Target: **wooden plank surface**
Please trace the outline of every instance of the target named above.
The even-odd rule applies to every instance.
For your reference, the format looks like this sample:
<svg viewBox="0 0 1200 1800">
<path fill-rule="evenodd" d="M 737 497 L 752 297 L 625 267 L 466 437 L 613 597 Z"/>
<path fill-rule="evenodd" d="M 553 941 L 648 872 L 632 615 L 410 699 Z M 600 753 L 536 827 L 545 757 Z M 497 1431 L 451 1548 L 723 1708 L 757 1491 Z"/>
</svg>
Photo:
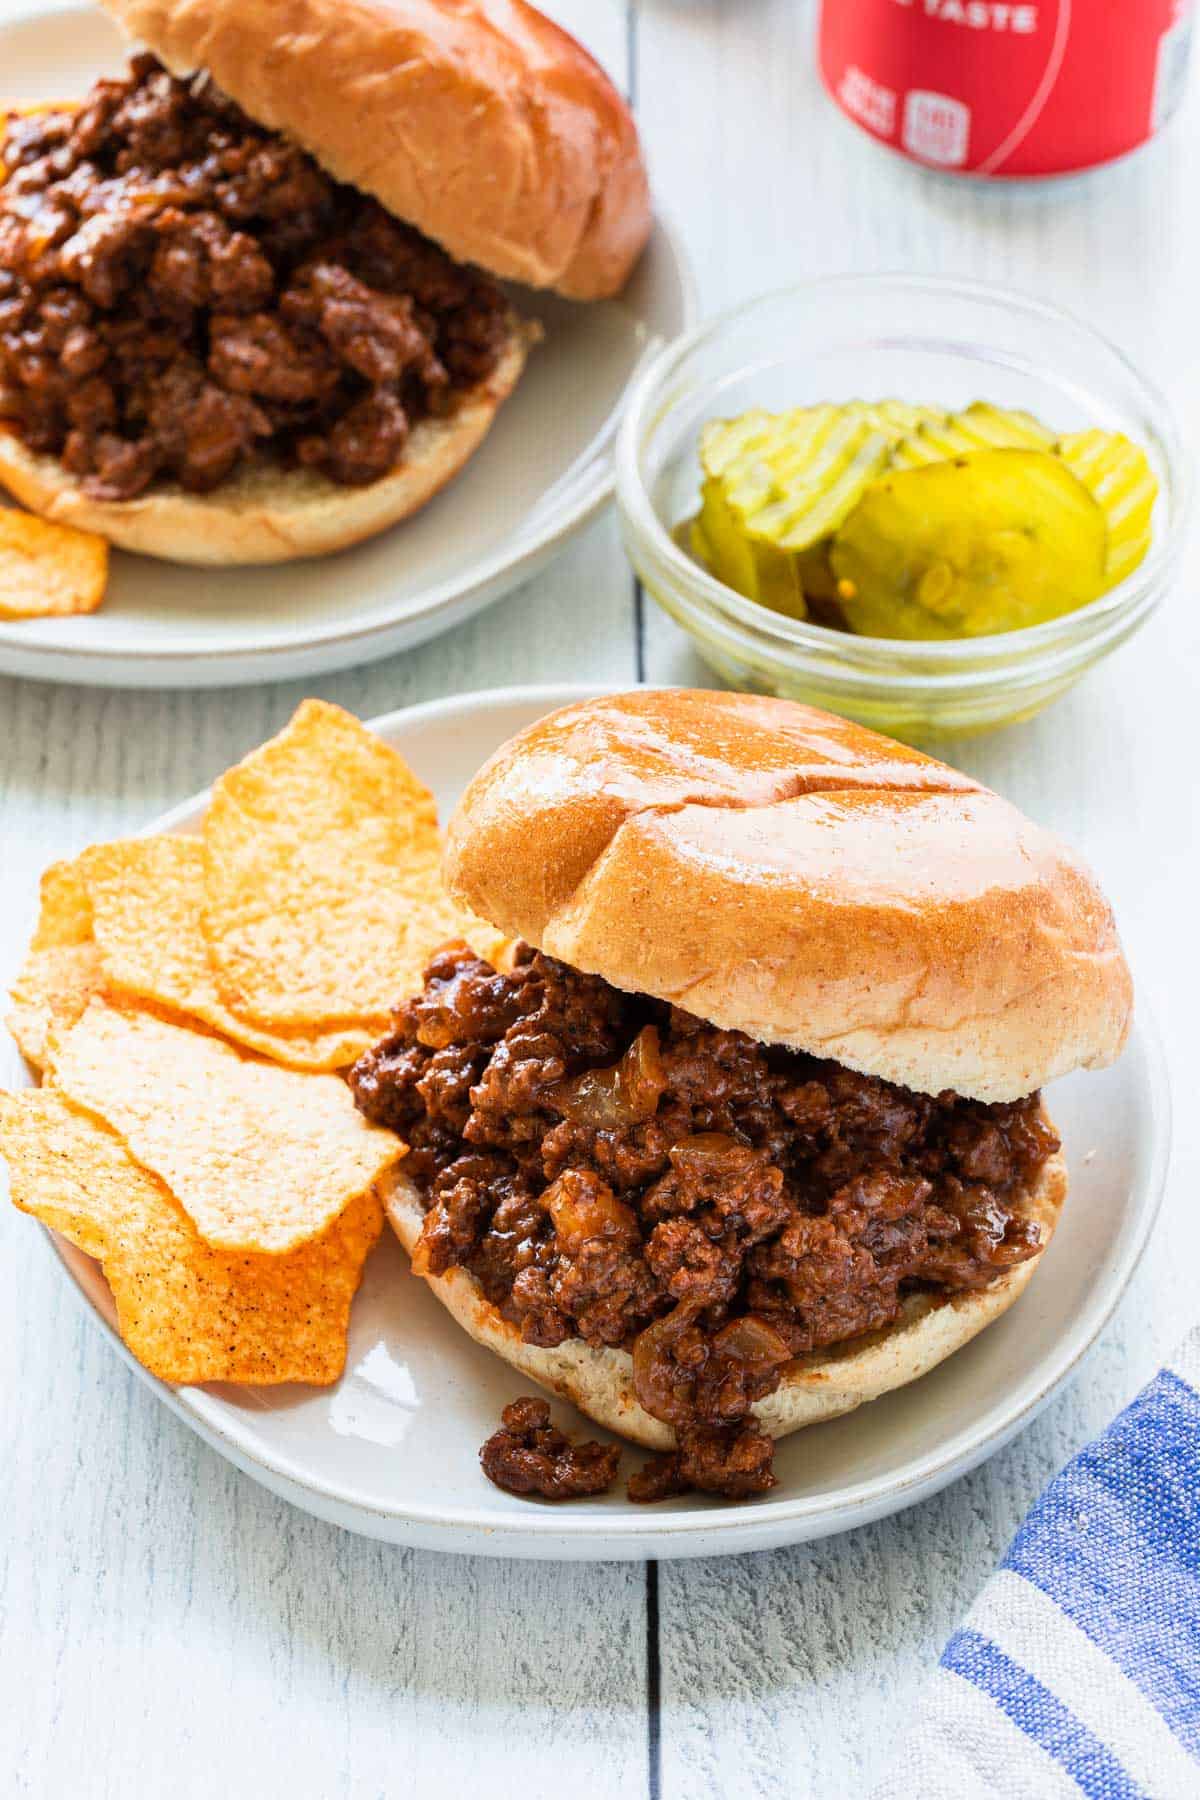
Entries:
<svg viewBox="0 0 1200 1800">
<path fill-rule="evenodd" d="M 1131 1295 L 1080 1382 L 1004 1454 L 923 1507 L 849 1537 L 758 1557 L 661 1566 L 649 1589 L 658 1627 L 648 1633 L 644 1569 L 522 1565 L 401 1552 L 349 1538 L 278 1503 L 197 1442 L 116 1364 L 25 1221 L 0 1214 L 0 1377 L 8 1432 L 0 1472 L 0 1790 L 35 1795 L 291 1796 L 433 1794 L 476 1780 L 498 1795 L 841 1796 L 880 1770 L 928 1667 L 1047 1475 L 1131 1393 L 1196 1308 L 1186 1251 L 1200 1246 L 1191 1195 L 1200 1172 L 1200 1132 L 1187 1097 L 1200 995 L 1192 944 L 1198 852 L 1192 721 L 1200 656 L 1193 561 L 1171 604 L 1144 635 L 1041 721 L 961 748 L 963 763 L 1085 847 L 1117 902 L 1143 992 L 1161 1017 L 1183 1103 L 1167 1217 Z M 843 125 L 816 91 L 810 64 L 811 7 L 786 0 L 561 0 L 551 7 L 617 71 L 635 75 L 660 198 L 690 239 L 706 307 L 809 273 L 867 267 L 939 270 L 1010 282 L 1080 308 L 1162 376 L 1186 419 L 1200 408 L 1200 355 L 1190 317 L 1200 269 L 1192 216 L 1200 127 L 1196 100 L 1169 141 L 1101 179 L 1041 195 L 956 189 L 893 164 Z M 196 789 L 284 720 L 302 691 L 318 692 L 367 715 L 438 695 L 528 680 L 710 680 L 672 624 L 647 610 L 639 640 L 633 587 L 611 517 L 591 528 L 538 580 L 452 635 L 381 665 L 299 685 L 188 695 L 117 694 L 0 681 L 0 977 L 7 977 L 38 869 L 52 856 L 135 826 Z"/>
</svg>

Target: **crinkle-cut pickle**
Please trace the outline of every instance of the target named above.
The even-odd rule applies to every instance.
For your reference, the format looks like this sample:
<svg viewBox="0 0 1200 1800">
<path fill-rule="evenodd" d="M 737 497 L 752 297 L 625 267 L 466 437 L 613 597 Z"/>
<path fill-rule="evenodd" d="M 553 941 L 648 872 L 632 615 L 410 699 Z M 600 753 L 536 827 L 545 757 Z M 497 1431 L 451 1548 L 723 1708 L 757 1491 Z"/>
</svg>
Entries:
<svg viewBox="0 0 1200 1800">
<path fill-rule="evenodd" d="M 795 560 L 776 547 L 750 539 L 727 504 L 718 483 L 705 482 L 702 509 L 691 525 L 691 545 L 697 556 L 735 590 L 775 610 L 800 618 L 806 616 L 804 594 Z"/>
<path fill-rule="evenodd" d="M 701 462 L 706 478 L 701 510 L 720 501 L 739 530 L 753 541 L 789 551 L 802 550 L 833 531 L 850 510 L 870 479 L 886 466 L 892 439 L 851 407 L 820 406 L 773 416 L 757 410 L 736 421 L 710 423 L 701 438 Z M 721 534 L 704 522 L 710 538 Z"/>
<path fill-rule="evenodd" d="M 761 408 L 705 426 L 699 447 L 704 475 L 700 511 L 684 530 L 693 551 L 727 586 L 778 612 L 884 636 L 942 638 L 1013 629 L 1073 610 L 1129 575 L 1149 549 L 1157 483 L 1145 452 L 1119 434 L 1091 430 L 1058 437 L 1030 413 L 977 400 L 957 412 L 885 400 L 799 407 L 776 415 Z M 928 520 L 914 520 L 912 501 L 900 511 L 873 498 L 898 473 L 978 464 L 982 457 L 1014 451 L 1039 460 L 1002 462 L 917 489 L 943 510 Z M 864 552 L 857 536 L 870 530 L 877 513 L 888 515 L 897 529 L 924 534 L 911 542 L 872 548 L 864 595 L 841 564 Z M 1104 540 L 1102 575 L 1096 576 L 1097 529 Z M 1002 481 L 1017 484 L 1007 502 L 994 489 Z M 968 527 L 963 520 L 979 500 L 985 512 Z M 887 595 L 884 575 L 907 584 Z"/>
<path fill-rule="evenodd" d="M 806 616 L 805 592 L 829 599 L 834 591 L 826 553 L 827 543 L 874 478 L 888 466 L 894 446 L 928 419 L 941 415 L 897 401 L 797 408 L 778 415 L 757 408 L 733 420 L 711 422 L 702 433 L 700 455 L 705 477 L 700 510 L 692 529 L 693 551 L 727 584 L 748 597 L 796 618 Z"/>
<path fill-rule="evenodd" d="M 985 449 L 1017 448 L 1053 451 L 1055 441 L 1053 434 L 1027 412 L 1002 410 L 988 402 L 976 401 L 961 412 L 926 417 L 895 449 L 892 460 L 893 467 L 916 467 Z"/>
<path fill-rule="evenodd" d="M 1037 625 L 1087 603 L 1105 590 L 1108 534 L 1102 507 L 1060 459 L 1044 451 L 1008 448 L 972 452 L 944 462 L 893 471 L 871 486 L 835 538 L 830 555 L 841 606 L 851 630 L 865 635 L 919 640 L 968 637 Z"/>
<path fill-rule="evenodd" d="M 1158 491 L 1157 481 L 1145 452 L 1122 434 L 1089 430 L 1063 436 L 1055 447 L 1062 461 L 1092 494 L 1104 513 L 1108 534 L 1106 588 L 1124 579 L 1143 559 L 1151 544 L 1153 510 Z"/>
</svg>

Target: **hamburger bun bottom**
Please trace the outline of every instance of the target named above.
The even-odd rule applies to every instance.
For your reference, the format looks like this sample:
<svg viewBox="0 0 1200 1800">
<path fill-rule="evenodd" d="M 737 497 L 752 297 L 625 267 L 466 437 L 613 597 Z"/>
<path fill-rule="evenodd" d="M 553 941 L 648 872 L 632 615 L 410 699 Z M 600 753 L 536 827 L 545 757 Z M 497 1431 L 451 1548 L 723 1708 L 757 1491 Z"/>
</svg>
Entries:
<svg viewBox="0 0 1200 1800">
<path fill-rule="evenodd" d="M 410 435 L 402 462 L 389 474 L 363 487 L 345 487 L 311 470 L 257 465 L 239 470 L 210 494 L 197 495 L 167 483 L 129 501 L 109 502 L 91 499 L 56 457 L 30 452 L 11 429 L 0 428 L 0 484 L 33 514 L 99 534 L 120 549 L 176 563 L 200 566 L 267 565 L 323 555 L 350 547 L 399 523 L 422 507 L 465 465 L 484 439 L 502 403 L 515 388 L 540 329 L 511 315 L 508 344 L 487 380 L 463 392 L 450 415 L 418 422 Z"/>
<path fill-rule="evenodd" d="M 1016 1211 L 1041 1227 L 1043 1243 L 1038 1253 L 983 1289 L 951 1295 L 912 1294 L 905 1298 L 900 1318 L 889 1327 L 798 1358 L 789 1367 L 779 1388 L 752 1408 L 753 1418 L 774 1438 L 851 1411 L 926 1374 L 1004 1313 L 1027 1287 L 1057 1227 L 1068 1184 L 1065 1160 L 1060 1151 L 1046 1161 L 1033 1187 L 1022 1196 Z M 544 1388 L 569 1401 L 598 1424 L 636 1444 L 659 1451 L 675 1447 L 674 1431 L 644 1410 L 634 1392 L 632 1356 L 626 1350 L 593 1347 L 574 1337 L 551 1349 L 524 1344 L 516 1328 L 486 1300 L 473 1276 L 458 1266 L 441 1276 L 425 1278 L 437 1297 L 472 1338 Z M 385 1182 L 384 1197 L 388 1220 L 411 1257 L 425 1219 L 417 1191 L 400 1167 Z"/>
</svg>

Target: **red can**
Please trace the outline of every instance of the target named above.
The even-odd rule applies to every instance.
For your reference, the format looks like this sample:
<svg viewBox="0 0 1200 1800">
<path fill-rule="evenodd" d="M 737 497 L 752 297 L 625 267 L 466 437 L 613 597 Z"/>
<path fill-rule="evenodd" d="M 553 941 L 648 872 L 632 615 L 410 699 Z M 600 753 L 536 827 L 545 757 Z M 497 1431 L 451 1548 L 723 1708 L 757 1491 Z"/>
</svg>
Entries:
<svg viewBox="0 0 1200 1800">
<path fill-rule="evenodd" d="M 1191 0 L 823 0 L 819 39 L 820 75 L 840 110 L 877 139 L 916 162 L 948 173 L 1005 179 L 1050 177 L 1086 170 L 1125 155 L 1151 138 L 1171 116 L 1183 90 L 1190 46 Z"/>
</svg>

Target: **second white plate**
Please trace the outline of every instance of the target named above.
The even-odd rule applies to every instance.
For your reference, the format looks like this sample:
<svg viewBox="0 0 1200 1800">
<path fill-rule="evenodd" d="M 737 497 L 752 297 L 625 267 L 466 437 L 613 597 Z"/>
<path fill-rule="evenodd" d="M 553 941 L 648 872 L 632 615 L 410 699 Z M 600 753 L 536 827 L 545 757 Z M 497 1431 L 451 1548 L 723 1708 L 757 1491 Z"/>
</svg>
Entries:
<svg viewBox="0 0 1200 1800">
<path fill-rule="evenodd" d="M 529 1387 L 524 1378 L 469 1340 L 418 1280 L 390 1233 L 372 1255 L 353 1311 L 346 1374 L 334 1389 L 167 1388 L 133 1362 L 114 1331 L 111 1296 L 96 1263 L 53 1238 L 68 1277 L 117 1350 L 172 1411 L 229 1460 L 282 1497 L 346 1528 L 389 1541 L 445 1550 L 552 1559 L 694 1556 L 775 1547 L 862 1525 L 928 1496 L 993 1453 L 1031 1419 L 1074 1371 L 1114 1310 L 1134 1271 L 1156 1214 L 1164 1176 L 1169 1133 L 1167 1089 L 1156 1042 L 1143 1020 L 1116 1067 L 1055 1083 L 1048 1104 L 1067 1145 L 1072 1187 L 1061 1225 L 1030 1291 L 998 1323 L 924 1379 L 845 1418 L 805 1430 L 779 1445 L 779 1487 L 771 1499 L 738 1505 L 685 1498 L 650 1507 L 631 1506 L 620 1487 L 602 1499 L 557 1507 L 507 1496 L 485 1481 L 476 1458 L 504 1403 Z M 443 818 L 482 761 L 517 729 L 587 690 L 523 689 L 492 692 L 417 707 L 377 721 L 374 728 L 435 788 Z M 159 830 L 196 830 L 208 798 L 201 794 L 156 824 Z M 594 1433 L 586 1421 L 569 1417 L 569 1428 Z"/>
<path fill-rule="evenodd" d="M 692 286 L 684 255 L 675 236 L 661 222 L 628 288 L 616 301 L 578 305 L 522 290 L 513 295 L 522 313 L 541 321 L 546 335 L 484 445 L 461 475 L 418 516 L 369 543 L 338 556 L 265 569 L 195 570 L 122 554 L 114 555 L 110 593 L 100 612 L 80 618 L 0 623 L 0 673 L 95 685 L 192 687 L 284 679 L 345 667 L 404 649 L 459 622 L 529 577 L 608 499 L 612 486 L 611 441 L 627 389 L 647 354 L 693 322 Z M 26 104 L 81 94 L 98 75 L 120 71 L 129 51 L 111 21 L 100 10 L 72 8 L 0 26 L 1 102 Z"/>
</svg>

